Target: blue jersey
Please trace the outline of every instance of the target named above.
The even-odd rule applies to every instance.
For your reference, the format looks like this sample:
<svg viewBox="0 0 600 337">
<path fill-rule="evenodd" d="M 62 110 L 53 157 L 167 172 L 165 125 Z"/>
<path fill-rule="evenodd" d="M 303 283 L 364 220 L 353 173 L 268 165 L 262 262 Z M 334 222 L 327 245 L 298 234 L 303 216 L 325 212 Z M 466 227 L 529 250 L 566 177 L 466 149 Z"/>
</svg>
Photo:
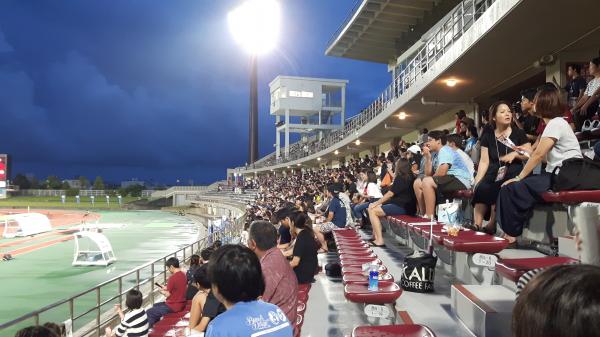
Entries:
<svg viewBox="0 0 600 337">
<path fill-rule="evenodd" d="M 472 178 L 467 165 L 464 161 L 462 157 L 459 152 L 446 145 L 439 151 L 437 163 L 437 167 L 443 164 L 447 164 L 450 166 L 447 174 L 455 177 L 463 183 L 465 187 L 469 188 L 471 186 Z"/>
<path fill-rule="evenodd" d="M 345 205 L 343 205 L 341 201 L 338 197 L 333 197 L 328 207 L 327 212 L 332 212 L 334 215 L 332 222 L 338 227 L 343 229 L 346 225 L 346 210 Z"/>
<path fill-rule="evenodd" d="M 261 301 L 253 301 L 249 302 L 239 302 L 229 309 L 212 320 L 207 328 L 206 337 L 256 337 L 260 336 L 269 337 L 292 337 L 293 332 L 292 327 L 285 314 L 280 308 L 275 305 Z"/>
</svg>

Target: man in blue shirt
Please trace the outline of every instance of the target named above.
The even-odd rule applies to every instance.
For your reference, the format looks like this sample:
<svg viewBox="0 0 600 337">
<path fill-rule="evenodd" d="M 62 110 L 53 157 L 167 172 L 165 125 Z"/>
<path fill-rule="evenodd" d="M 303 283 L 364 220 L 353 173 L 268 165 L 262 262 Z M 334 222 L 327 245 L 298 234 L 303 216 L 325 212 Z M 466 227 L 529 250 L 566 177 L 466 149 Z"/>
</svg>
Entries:
<svg viewBox="0 0 600 337">
<path fill-rule="evenodd" d="M 209 263 L 209 275 L 212 285 L 212 291 L 219 301 L 228 309 L 210 322 L 205 337 L 242 337 L 253 336 L 276 337 L 292 337 L 293 333 L 292 327 L 284 312 L 277 306 L 257 299 L 266 290 L 259 259 L 249 248 L 238 245 L 225 245 L 214 252 Z"/>
<path fill-rule="evenodd" d="M 429 132 L 429 139 L 426 147 L 430 150 L 424 151 L 423 155 L 426 159 L 425 164 L 425 176 L 418 185 L 419 190 L 415 192 L 421 213 L 427 218 L 434 219 L 437 193 L 438 192 L 444 195 L 459 190 L 470 188 L 472 183 L 472 176 L 468 167 L 468 163 L 465 163 L 463 156 L 457 151 L 455 141 L 453 147 L 446 144 L 447 139 L 443 132 L 438 130 Z M 436 162 L 432 162 L 432 152 L 437 153 Z M 418 186 L 415 182 L 415 188 Z"/>
<path fill-rule="evenodd" d="M 341 184 L 334 183 L 327 186 L 327 195 L 330 200 L 328 207 L 325 213 L 326 217 L 325 221 L 322 223 L 314 225 L 315 234 L 321 245 L 318 253 L 324 253 L 328 251 L 328 249 L 324 234 L 328 233 L 337 228 L 345 228 L 347 220 L 346 207 L 343 202 L 339 197 L 339 193 L 343 191 L 343 185 Z"/>
</svg>

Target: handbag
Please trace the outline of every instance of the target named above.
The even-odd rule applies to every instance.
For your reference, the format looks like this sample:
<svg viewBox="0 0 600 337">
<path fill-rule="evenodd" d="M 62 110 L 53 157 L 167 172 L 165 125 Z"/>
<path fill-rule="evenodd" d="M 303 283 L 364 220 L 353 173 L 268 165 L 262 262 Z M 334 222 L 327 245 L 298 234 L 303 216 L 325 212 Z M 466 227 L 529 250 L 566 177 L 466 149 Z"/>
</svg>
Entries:
<svg viewBox="0 0 600 337">
<path fill-rule="evenodd" d="M 600 163 L 585 157 L 583 158 L 571 158 L 563 161 L 562 166 L 554 168 L 551 180 L 551 190 L 556 191 L 583 190 L 596 190 L 600 189 Z"/>
<path fill-rule="evenodd" d="M 431 254 L 419 251 L 406 257 L 403 264 L 400 285 L 404 290 L 414 292 L 425 293 L 434 292 L 434 287 L 435 269 L 437 262 L 437 257 L 435 257 Z"/>
</svg>

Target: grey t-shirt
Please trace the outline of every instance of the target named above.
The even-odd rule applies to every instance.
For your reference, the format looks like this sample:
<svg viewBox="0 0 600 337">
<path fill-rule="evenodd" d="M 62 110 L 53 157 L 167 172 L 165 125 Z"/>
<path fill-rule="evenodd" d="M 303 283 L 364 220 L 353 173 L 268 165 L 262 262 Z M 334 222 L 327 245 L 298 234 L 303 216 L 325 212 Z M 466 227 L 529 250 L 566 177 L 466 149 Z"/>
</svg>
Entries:
<svg viewBox="0 0 600 337">
<path fill-rule="evenodd" d="M 555 139 L 556 143 L 546 155 L 547 166 L 546 167 L 546 171 L 552 173 L 556 167 L 561 167 L 564 160 L 572 158 L 582 158 L 581 150 L 578 140 L 567 121 L 562 117 L 556 117 L 549 121 L 544 130 L 541 136 L 542 138 L 547 137 Z"/>
</svg>

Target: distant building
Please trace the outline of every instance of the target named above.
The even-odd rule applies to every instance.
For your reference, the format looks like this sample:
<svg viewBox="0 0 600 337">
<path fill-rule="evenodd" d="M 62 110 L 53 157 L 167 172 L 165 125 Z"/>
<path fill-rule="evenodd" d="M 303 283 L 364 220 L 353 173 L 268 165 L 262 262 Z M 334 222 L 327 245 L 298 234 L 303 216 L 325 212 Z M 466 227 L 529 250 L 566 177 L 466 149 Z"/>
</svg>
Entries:
<svg viewBox="0 0 600 337">
<path fill-rule="evenodd" d="M 133 180 L 126 181 L 122 181 L 121 184 L 121 188 L 126 188 L 131 186 L 136 185 L 146 186 L 146 182 L 135 179 L 131 179 Z"/>
<path fill-rule="evenodd" d="M 88 186 L 82 186 L 81 181 L 77 179 L 65 179 L 67 180 L 63 180 L 62 183 L 68 183 L 71 189 L 83 189 L 87 187 Z"/>
</svg>

